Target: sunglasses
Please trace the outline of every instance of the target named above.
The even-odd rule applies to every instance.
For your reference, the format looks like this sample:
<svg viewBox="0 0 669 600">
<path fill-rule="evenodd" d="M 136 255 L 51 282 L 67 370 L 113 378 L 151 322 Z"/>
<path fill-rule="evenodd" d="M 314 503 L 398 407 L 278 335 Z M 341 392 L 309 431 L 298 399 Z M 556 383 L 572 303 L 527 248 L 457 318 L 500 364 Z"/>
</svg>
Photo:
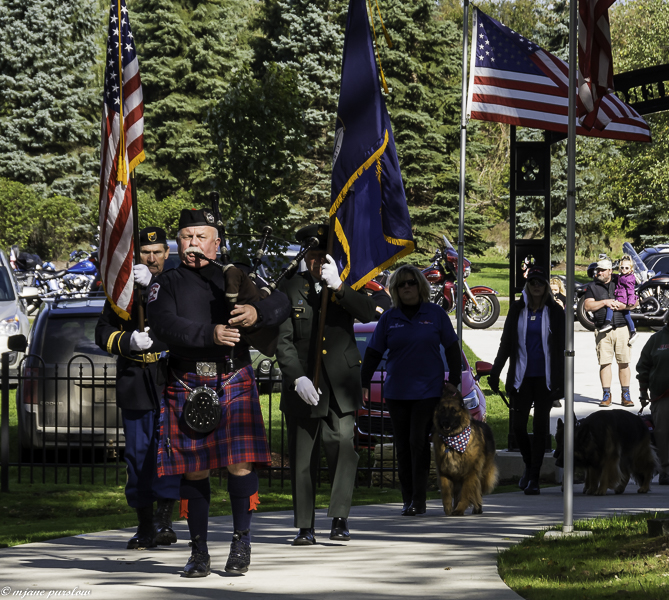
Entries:
<svg viewBox="0 0 669 600">
<path fill-rule="evenodd" d="M 417 286 L 418 283 L 416 279 L 410 279 L 402 282 L 397 285 L 398 289 L 400 289 L 407 286 L 409 287 L 413 287 Z"/>
<path fill-rule="evenodd" d="M 631 271 L 632 268 L 628 266 L 621 266 L 620 269 L 622 271 Z"/>
<path fill-rule="evenodd" d="M 534 279 L 529 280 L 529 284 L 536 287 L 540 286 L 544 286 L 547 284 L 543 280 L 537 279 L 536 278 Z"/>
</svg>

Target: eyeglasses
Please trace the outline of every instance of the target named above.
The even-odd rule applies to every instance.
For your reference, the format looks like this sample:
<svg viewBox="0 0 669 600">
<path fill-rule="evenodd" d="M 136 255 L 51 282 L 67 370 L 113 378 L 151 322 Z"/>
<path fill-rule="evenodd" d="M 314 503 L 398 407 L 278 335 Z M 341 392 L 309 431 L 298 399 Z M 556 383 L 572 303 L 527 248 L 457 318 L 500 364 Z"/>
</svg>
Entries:
<svg viewBox="0 0 669 600">
<path fill-rule="evenodd" d="M 536 287 L 541 286 L 545 286 L 546 284 L 543 280 L 537 279 L 536 278 L 534 279 L 529 280 L 529 284 Z"/>
<path fill-rule="evenodd" d="M 398 289 L 400 289 L 407 286 L 411 287 L 415 287 L 418 283 L 416 279 L 410 279 L 402 282 L 397 285 Z"/>
</svg>

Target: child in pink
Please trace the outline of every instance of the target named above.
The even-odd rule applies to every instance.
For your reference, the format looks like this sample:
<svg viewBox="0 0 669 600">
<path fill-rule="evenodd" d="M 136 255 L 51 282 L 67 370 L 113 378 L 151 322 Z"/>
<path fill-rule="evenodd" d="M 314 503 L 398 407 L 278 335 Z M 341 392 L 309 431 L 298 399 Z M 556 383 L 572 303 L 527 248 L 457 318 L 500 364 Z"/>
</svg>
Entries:
<svg viewBox="0 0 669 600">
<path fill-rule="evenodd" d="M 629 306 L 637 303 L 637 298 L 635 289 L 636 283 L 632 259 L 629 255 L 624 255 L 619 263 L 620 273 L 617 277 L 614 298 L 620 302 Z M 622 313 L 627 323 L 630 334 L 628 345 L 632 345 L 638 336 L 629 310 L 623 310 Z M 598 330 L 601 332 L 609 331 L 612 327 L 613 310 L 609 307 L 606 308 L 606 318 L 603 326 Z"/>
</svg>

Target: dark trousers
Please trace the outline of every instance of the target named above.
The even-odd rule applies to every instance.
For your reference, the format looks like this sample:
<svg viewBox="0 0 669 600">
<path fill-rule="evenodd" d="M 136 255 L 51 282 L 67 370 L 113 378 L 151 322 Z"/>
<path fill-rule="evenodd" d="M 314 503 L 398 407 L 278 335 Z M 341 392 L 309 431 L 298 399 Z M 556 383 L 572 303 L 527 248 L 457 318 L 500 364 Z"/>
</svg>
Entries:
<svg viewBox="0 0 669 600">
<path fill-rule="evenodd" d="M 289 455 L 294 514 L 294 525 L 298 528 L 313 528 L 319 455 L 319 441 L 322 437 L 331 485 L 331 495 L 328 516 L 334 518 L 348 518 L 359 458 L 354 445 L 354 428 L 355 418 L 353 413 L 341 413 L 331 394 L 328 415 L 322 418 L 302 418 L 286 415 L 288 431 Z"/>
<path fill-rule="evenodd" d="M 529 377 L 524 379 L 519 390 L 512 393 L 512 411 L 514 409 L 513 432 L 525 464 L 529 471 L 530 477 L 538 479 L 543 460 L 546 446 L 546 439 L 550 429 L 550 412 L 553 402 L 549 399 L 551 391 L 547 388 L 545 377 Z M 533 438 L 531 442 L 528 434 L 527 427 L 530 411 L 534 403 Z"/>
<path fill-rule="evenodd" d="M 439 402 L 439 397 L 419 400 L 385 400 L 392 420 L 397 457 L 398 474 L 402 491 L 403 501 L 406 506 L 412 502 L 417 506 L 425 505 L 429 471 L 431 459 L 430 444 L 429 436 L 432 428 L 434 411 Z"/>
<path fill-rule="evenodd" d="M 124 430 L 125 444 L 124 456 L 127 466 L 127 481 L 125 492 L 128 505 L 134 508 L 141 508 L 152 504 L 156 499 L 180 499 L 180 475 L 157 477 L 157 455 L 159 436 L 159 427 L 158 418 L 153 410 L 141 410 L 121 409 Z"/>
</svg>

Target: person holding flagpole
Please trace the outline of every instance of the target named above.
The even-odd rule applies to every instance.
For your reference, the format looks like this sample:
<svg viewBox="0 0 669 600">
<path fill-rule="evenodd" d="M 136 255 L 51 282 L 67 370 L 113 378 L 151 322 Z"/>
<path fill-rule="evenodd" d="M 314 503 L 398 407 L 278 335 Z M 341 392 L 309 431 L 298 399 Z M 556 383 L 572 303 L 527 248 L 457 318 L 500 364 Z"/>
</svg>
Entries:
<svg viewBox="0 0 669 600">
<path fill-rule="evenodd" d="M 296 240 L 302 243 L 312 237 L 318 237 L 319 245 L 308 252 L 305 258 L 307 270 L 281 282 L 280 289 L 289 297 L 292 316 L 280 326 L 276 356 L 282 372 L 282 391 L 280 407 L 286 417 L 288 432 L 289 455 L 295 526 L 299 529 L 292 545 L 311 545 L 316 543 L 314 530 L 316 481 L 319 455 L 319 442 L 322 437 L 332 489 L 328 516 L 333 519 L 329 539 L 343 541 L 350 540 L 348 519 L 359 457 L 354 448 L 355 410 L 362 408 L 362 392 L 360 376 L 361 357 L 356 344 L 353 326 L 354 321 L 369 322 L 377 317 L 377 306 L 372 298 L 342 282 L 334 260 L 326 252 L 329 225 L 312 225 L 298 230 Z M 328 296 L 320 357 L 316 354 L 322 293 Z M 317 360 L 322 360 L 321 380 L 317 389 L 312 382 Z"/>
</svg>

